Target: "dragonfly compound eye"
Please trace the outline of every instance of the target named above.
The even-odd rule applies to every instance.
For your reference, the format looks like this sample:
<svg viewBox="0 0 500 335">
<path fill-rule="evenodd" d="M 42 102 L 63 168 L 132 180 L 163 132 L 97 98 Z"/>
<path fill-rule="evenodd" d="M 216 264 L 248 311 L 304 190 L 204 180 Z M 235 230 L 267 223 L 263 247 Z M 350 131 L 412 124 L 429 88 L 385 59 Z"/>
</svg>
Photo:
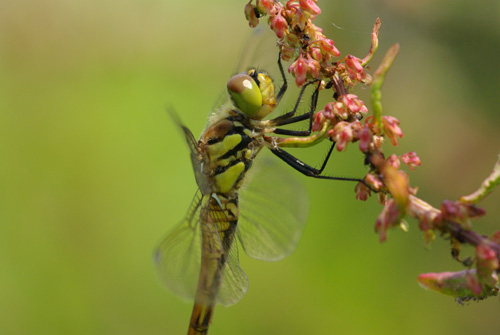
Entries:
<svg viewBox="0 0 500 335">
<path fill-rule="evenodd" d="M 227 82 L 227 88 L 231 98 L 236 107 L 243 113 L 249 116 L 255 116 L 260 110 L 262 106 L 262 95 L 259 87 L 253 78 L 243 72 L 234 76 Z"/>
</svg>

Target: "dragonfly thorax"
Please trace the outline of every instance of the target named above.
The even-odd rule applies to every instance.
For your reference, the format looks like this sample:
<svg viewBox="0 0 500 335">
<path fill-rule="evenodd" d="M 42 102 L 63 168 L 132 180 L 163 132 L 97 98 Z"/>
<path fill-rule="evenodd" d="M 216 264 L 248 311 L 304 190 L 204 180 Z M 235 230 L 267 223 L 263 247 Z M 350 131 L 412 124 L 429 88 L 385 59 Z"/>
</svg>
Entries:
<svg viewBox="0 0 500 335">
<path fill-rule="evenodd" d="M 203 161 L 202 176 L 198 176 L 197 179 L 205 179 L 209 183 L 203 183 L 209 187 L 201 192 L 206 193 L 216 193 L 225 194 L 237 192 L 243 181 L 246 173 L 251 166 L 256 155 L 263 145 L 259 133 L 250 128 L 243 116 L 233 111 L 228 117 L 220 120 L 209 126 L 203 133 L 199 141 L 199 147 Z"/>
</svg>

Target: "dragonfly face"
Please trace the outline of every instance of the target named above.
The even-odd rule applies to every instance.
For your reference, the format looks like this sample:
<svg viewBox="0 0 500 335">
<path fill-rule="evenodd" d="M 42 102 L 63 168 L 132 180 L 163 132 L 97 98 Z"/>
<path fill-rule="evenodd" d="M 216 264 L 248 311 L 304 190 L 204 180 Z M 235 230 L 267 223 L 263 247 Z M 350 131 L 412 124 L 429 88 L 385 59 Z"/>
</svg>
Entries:
<svg viewBox="0 0 500 335">
<path fill-rule="evenodd" d="M 276 99 L 274 85 L 272 79 L 264 72 L 259 72 L 255 69 L 251 69 L 246 73 L 237 74 L 230 79 L 227 84 L 228 92 L 236 108 L 244 114 L 253 119 L 260 120 L 272 112 L 277 102 Z"/>
</svg>

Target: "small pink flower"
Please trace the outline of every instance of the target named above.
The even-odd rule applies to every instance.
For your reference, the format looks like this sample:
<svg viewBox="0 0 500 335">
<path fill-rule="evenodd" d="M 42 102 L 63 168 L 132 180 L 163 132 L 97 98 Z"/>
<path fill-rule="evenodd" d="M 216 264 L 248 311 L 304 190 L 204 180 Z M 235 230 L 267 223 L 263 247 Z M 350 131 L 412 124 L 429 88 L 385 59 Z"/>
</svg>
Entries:
<svg viewBox="0 0 500 335">
<path fill-rule="evenodd" d="M 401 156 L 400 157 L 401 161 L 408 166 L 411 170 L 415 170 L 414 167 L 422 165 L 420 159 L 414 151 L 412 151 L 407 153 L 406 153 Z"/>
<path fill-rule="evenodd" d="M 272 0 L 256 0 L 256 5 L 258 9 L 261 13 L 265 13 L 264 12 L 270 15 L 272 14 L 275 8 L 275 2 Z"/>
<path fill-rule="evenodd" d="M 299 56 L 299 57 L 295 62 L 291 64 L 288 70 L 291 74 L 292 71 L 295 78 L 296 85 L 299 87 L 303 85 L 304 84 L 306 80 L 307 70 L 307 65 L 305 59 L 301 56 Z"/>
<path fill-rule="evenodd" d="M 361 73 L 365 70 L 364 69 L 359 61 L 359 59 L 351 55 L 347 55 L 345 59 L 345 62 L 347 66 L 355 72 L 357 73 Z"/>
<path fill-rule="evenodd" d="M 319 111 L 314 115 L 312 127 L 311 129 L 313 132 L 318 131 L 322 128 L 323 125 L 326 120 L 325 116 L 323 111 Z"/>
<path fill-rule="evenodd" d="M 271 19 L 270 29 L 271 28 L 275 32 L 277 37 L 281 39 L 285 36 L 285 32 L 288 28 L 288 24 L 285 18 L 279 14 L 275 16 Z"/>
<path fill-rule="evenodd" d="M 364 179 L 367 184 L 374 190 L 377 191 L 381 190 L 384 186 L 383 182 L 378 177 L 371 173 L 368 173 Z"/>
<path fill-rule="evenodd" d="M 328 54 L 334 57 L 338 57 L 340 56 L 340 52 L 338 50 L 334 45 L 334 43 L 332 40 L 325 38 L 319 41 L 320 47 L 324 54 Z"/>
<path fill-rule="evenodd" d="M 369 128 L 365 125 L 360 131 L 358 135 L 359 141 L 359 147 L 362 152 L 368 152 L 373 137 L 371 132 Z"/>
<path fill-rule="evenodd" d="M 387 163 L 394 167 L 395 169 L 399 169 L 400 165 L 400 163 L 399 159 L 395 154 L 391 154 L 387 160 Z"/>
<path fill-rule="evenodd" d="M 318 15 L 321 13 L 321 9 L 314 3 L 318 1 L 308 0 L 299 0 L 299 2 L 301 9 L 310 13 L 313 15 Z"/>
<path fill-rule="evenodd" d="M 337 149 L 338 151 L 342 151 L 345 147 L 346 149 L 347 144 L 352 141 L 353 135 L 351 127 L 344 127 L 344 128 L 337 140 Z"/>
<path fill-rule="evenodd" d="M 341 101 L 346 105 L 350 112 L 355 114 L 357 113 L 361 113 L 366 114 L 368 111 L 367 107 L 365 106 L 363 101 L 358 98 L 355 94 L 346 94 L 341 97 Z"/>
<path fill-rule="evenodd" d="M 387 200 L 387 202 L 382 211 L 379 215 L 376 221 L 375 227 L 375 231 L 379 234 L 379 238 L 380 242 L 384 242 L 387 237 L 387 232 L 389 228 L 395 226 L 399 221 L 400 214 L 399 212 L 399 208 L 394 199 Z"/>
<path fill-rule="evenodd" d="M 324 113 L 326 118 L 331 119 L 335 118 L 334 117 L 333 112 L 335 102 L 329 102 L 324 108 Z"/>
<path fill-rule="evenodd" d="M 253 28 L 254 28 L 258 25 L 259 21 L 259 20 L 257 17 L 255 12 L 256 8 L 251 2 L 247 3 L 244 9 L 245 16 L 246 18 L 249 22 L 249 26 Z"/>
<path fill-rule="evenodd" d="M 375 135 L 373 136 L 373 140 L 372 142 L 375 148 L 380 149 L 382 146 L 384 142 L 384 141 L 383 137 Z"/>
<path fill-rule="evenodd" d="M 321 67 L 320 63 L 308 55 L 307 58 L 307 72 L 311 78 L 319 78 L 321 69 Z"/>
<path fill-rule="evenodd" d="M 357 199 L 362 201 L 366 201 L 371 194 L 371 192 L 369 188 L 365 185 L 362 183 L 360 182 L 355 186 L 356 198 Z"/>
<path fill-rule="evenodd" d="M 393 117 L 389 116 L 382 116 L 382 122 L 384 129 L 384 133 L 388 138 L 392 145 L 397 146 L 398 144 L 397 137 L 401 138 L 403 135 L 402 131 L 399 126 L 399 120 Z"/>
<path fill-rule="evenodd" d="M 353 135 L 352 129 L 348 122 L 342 121 L 336 124 L 333 129 L 328 132 L 328 134 L 336 143 L 336 147 L 338 151 L 342 151 L 346 147 L 348 143 L 352 141 Z"/>
</svg>

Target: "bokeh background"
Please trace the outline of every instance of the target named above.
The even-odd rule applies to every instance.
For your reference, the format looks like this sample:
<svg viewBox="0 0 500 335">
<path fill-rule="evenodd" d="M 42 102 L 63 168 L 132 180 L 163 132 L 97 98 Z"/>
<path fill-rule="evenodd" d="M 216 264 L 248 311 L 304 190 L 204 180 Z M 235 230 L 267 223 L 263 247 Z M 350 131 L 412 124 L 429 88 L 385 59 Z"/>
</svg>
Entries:
<svg viewBox="0 0 500 335">
<path fill-rule="evenodd" d="M 159 287 L 152 261 L 152 251 L 159 238 L 182 217 L 196 188 L 185 143 L 164 109 L 172 106 L 196 135 L 203 129 L 207 116 L 237 62 L 249 29 L 242 13 L 245 1 L 98 0 L 1 0 L 0 11 L 0 334 L 184 334 L 192 306 Z M 381 245 L 372 229 L 380 207 L 373 198 L 365 204 L 355 200 L 351 183 L 304 180 L 311 195 L 311 215 L 301 242 L 294 255 L 278 263 L 257 262 L 241 254 L 241 262 L 250 280 L 250 290 L 235 307 L 217 307 L 211 334 L 498 334 L 500 330 L 500 305 L 498 297 L 460 307 L 452 298 L 421 289 L 415 281 L 419 273 L 462 269 L 450 256 L 447 242 L 439 239 L 426 250 L 414 221 L 410 221 L 410 232 L 391 231 L 387 242 Z M 344 54 L 364 55 L 368 49 L 372 25 L 377 16 L 382 19 L 379 53 L 372 64 L 378 64 L 387 47 L 398 41 L 402 49 L 386 80 L 383 92 L 385 112 L 398 118 L 406 135 L 394 152 L 417 151 L 424 165 L 410 176 L 421 197 L 436 205 L 444 198 L 455 199 L 474 190 L 490 171 L 500 150 L 500 62 L 500 5 L 498 1 L 437 0 L 319 1 L 323 12 L 316 21 Z M 330 175 L 363 176 L 358 150 L 353 146 L 346 154 L 336 154 L 327 170 Z M 480 232 L 491 233 L 500 226 L 499 192 L 482 202 L 489 214 L 475 226 Z M 321 157 L 315 153 L 305 157 L 314 164 Z"/>
</svg>

